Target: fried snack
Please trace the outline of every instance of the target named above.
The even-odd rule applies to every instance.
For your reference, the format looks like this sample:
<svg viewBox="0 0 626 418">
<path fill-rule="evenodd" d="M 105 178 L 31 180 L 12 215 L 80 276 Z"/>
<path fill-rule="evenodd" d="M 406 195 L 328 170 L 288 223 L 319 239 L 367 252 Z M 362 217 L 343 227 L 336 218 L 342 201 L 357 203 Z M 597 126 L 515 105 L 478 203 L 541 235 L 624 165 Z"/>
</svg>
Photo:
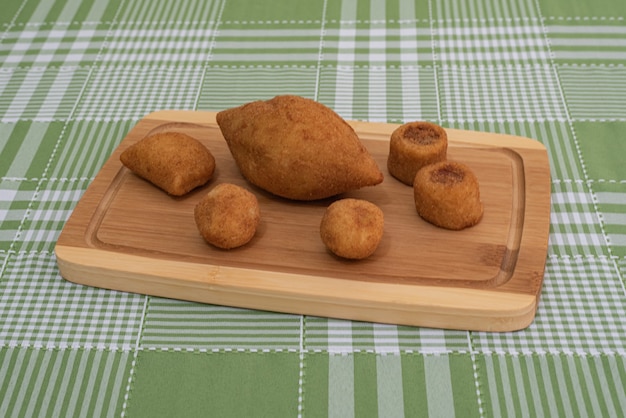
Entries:
<svg viewBox="0 0 626 418">
<path fill-rule="evenodd" d="M 254 236 L 260 220 L 260 211 L 257 199 L 254 194 L 239 186 L 228 183 L 222 183 L 213 188 L 194 208 L 194 218 L 201 236 L 210 244 L 223 249 L 230 249 L 242 246 L 250 241 Z"/>
<path fill-rule="evenodd" d="M 412 122 L 399 126 L 392 134 L 390 140 L 390 148 L 387 163 L 389 173 L 402 182 L 408 185 L 412 185 L 416 174 L 422 166 L 445 160 L 447 151 L 447 135 L 445 130 L 441 126 L 427 122 Z"/>
<path fill-rule="evenodd" d="M 467 165 L 452 161 L 444 161 L 423 167 L 416 175 L 413 186 L 416 210 L 423 219 L 439 227 L 454 230 L 460 230 L 475 225 L 481 220 L 483 213 L 483 206 L 480 199 L 479 184 L 475 175 Z"/>
<path fill-rule="evenodd" d="M 378 184 L 383 181 L 383 174 L 350 125 L 331 109 L 315 101 L 300 96 L 279 96 L 267 101 L 255 101 L 236 108 L 225 110 L 217 114 L 217 121 L 235 161 L 244 177 L 251 183 L 269 192 L 289 199 L 306 201 L 321 199 L 359 188 Z"/>
<path fill-rule="evenodd" d="M 369 257 L 377 248 L 383 236 L 384 218 L 382 210 L 373 203 L 359 199 L 346 198 L 334 202 L 327 208 L 320 225 L 320 233 L 322 241 L 331 252 L 338 256 L 349 259 L 363 259 Z"/>
<path fill-rule="evenodd" d="M 212 178 L 215 168 L 215 159 L 209 150 L 197 140 L 185 134 L 176 132 L 164 132 L 152 135 L 143 139 L 127 148 L 120 156 L 121 162 L 134 173 L 174 196 L 182 196 L 195 188 L 205 184 Z"/>
</svg>

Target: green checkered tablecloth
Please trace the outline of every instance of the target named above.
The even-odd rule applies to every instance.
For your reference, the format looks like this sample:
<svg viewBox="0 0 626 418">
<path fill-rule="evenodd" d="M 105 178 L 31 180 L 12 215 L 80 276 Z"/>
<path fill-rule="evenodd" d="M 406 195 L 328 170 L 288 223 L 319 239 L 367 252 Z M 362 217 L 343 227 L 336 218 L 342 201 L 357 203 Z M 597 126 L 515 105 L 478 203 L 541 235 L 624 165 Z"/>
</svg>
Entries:
<svg viewBox="0 0 626 418">
<path fill-rule="evenodd" d="M 623 0 L 468 0 L 391 1 L 324 0 L 255 2 L 250 0 L 7 0 L 0 9 L 0 417 L 191 417 L 195 416 L 340 417 L 362 416 L 497 417 L 618 417 L 626 414 L 626 4 Z M 547 147 L 551 165 L 552 213 L 544 286 L 536 319 L 528 329 L 511 333 L 466 332 L 367 323 L 212 306 L 78 286 L 60 278 L 53 248 L 66 220 L 104 162 L 134 124 L 150 111 L 165 109 L 217 110 L 286 93 L 317 99 L 348 119 L 394 122 L 428 120 L 452 128 L 513 134 L 537 139 Z"/>
</svg>

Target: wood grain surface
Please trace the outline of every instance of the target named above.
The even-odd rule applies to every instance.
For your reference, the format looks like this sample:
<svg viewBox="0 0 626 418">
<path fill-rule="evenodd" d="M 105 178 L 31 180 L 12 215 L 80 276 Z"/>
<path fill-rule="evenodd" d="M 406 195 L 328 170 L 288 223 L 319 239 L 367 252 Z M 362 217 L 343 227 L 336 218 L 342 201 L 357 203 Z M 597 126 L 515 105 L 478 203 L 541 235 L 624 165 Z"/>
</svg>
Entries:
<svg viewBox="0 0 626 418">
<path fill-rule="evenodd" d="M 398 125 L 378 123 L 350 122 L 385 174 L 384 183 L 316 202 L 295 202 L 273 196 L 251 185 L 241 176 L 211 112 L 191 111 L 161 111 L 146 116 L 129 132 L 96 177 L 76 207 L 57 242 L 56 253 L 61 274 L 67 280 L 86 285 L 179 299 L 249 308 L 387 323 L 470 330 L 509 331 L 524 328 L 534 319 L 542 284 L 548 244 L 550 204 L 550 172 L 546 150 L 540 142 L 521 137 L 449 129 L 449 158 L 469 165 L 478 176 L 485 215 L 477 226 L 461 231 L 448 231 L 426 223 L 415 212 L 412 189 L 393 178 L 386 170 L 389 135 Z M 215 156 L 217 167 L 214 178 L 206 185 L 180 198 L 171 197 L 123 167 L 118 157 L 126 147 L 152 133 L 163 131 L 183 131 L 204 143 Z M 193 220 L 193 207 L 213 186 L 225 182 L 238 184 L 253 192 L 259 200 L 262 219 L 256 235 L 248 245 L 234 250 L 220 250 L 203 242 Z M 319 225 L 326 206 L 341 197 L 363 198 L 377 204 L 385 213 L 385 232 L 379 248 L 370 258 L 358 261 L 341 260 L 327 251 L 319 238 Z"/>
</svg>

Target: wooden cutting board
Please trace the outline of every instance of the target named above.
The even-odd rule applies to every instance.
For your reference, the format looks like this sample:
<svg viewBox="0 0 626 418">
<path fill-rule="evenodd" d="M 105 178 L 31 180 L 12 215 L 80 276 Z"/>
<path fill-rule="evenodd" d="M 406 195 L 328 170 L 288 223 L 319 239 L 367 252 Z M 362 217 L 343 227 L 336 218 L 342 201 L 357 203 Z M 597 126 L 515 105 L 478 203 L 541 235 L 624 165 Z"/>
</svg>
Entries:
<svg viewBox="0 0 626 418">
<path fill-rule="evenodd" d="M 319 225 L 325 209 L 334 199 L 311 202 L 295 202 L 273 196 L 249 184 L 239 173 L 215 120 L 215 113 L 196 111 L 160 111 L 146 116 L 127 135 L 88 188 L 61 233 L 55 249 L 60 273 L 65 279 L 85 285 L 158 296 L 230 306 L 376 322 L 467 330 L 510 331 L 525 328 L 534 320 L 543 279 L 548 243 L 550 204 L 550 172 L 546 149 L 537 141 L 520 137 L 449 129 L 449 158 L 468 164 L 478 176 L 485 215 L 477 226 L 460 231 L 450 231 L 435 227 L 418 217 L 414 205 L 412 188 L 397 181 L 386 170 L 389 135 L 398 125 L 379 123 L 350 122 L 385 174 L 384 183 L 339 196 L 366 199 L 378 205 L 385 214 L 385 234 L 376 252 L 366 260 L 346 261 L 327 252 L 319 236 Z M 206 185 L 181 198 L 171 197 L 126 169 L 118 160 L 122 151 L 135 142 L 157 131 L 183 131 L 204 143 L 216 157 L 216 176 Z M 193 217 L 194 206 L 213 186 L 225 182 L 235 183 L 252 191 L 259 200 L 262 218 L 257 234 L 248 245 L 232 250 L 219 250 L 205 243 L 197 231 Z"/>
</svg>

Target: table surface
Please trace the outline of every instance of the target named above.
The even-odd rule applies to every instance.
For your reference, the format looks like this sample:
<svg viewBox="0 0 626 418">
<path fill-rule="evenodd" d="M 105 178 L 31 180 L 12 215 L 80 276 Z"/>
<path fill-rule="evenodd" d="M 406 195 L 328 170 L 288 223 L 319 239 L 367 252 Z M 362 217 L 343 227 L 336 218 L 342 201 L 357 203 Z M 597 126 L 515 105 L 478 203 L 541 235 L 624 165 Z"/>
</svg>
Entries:
<svg viewBox="0 0 626 418">
<path fill-rule="evenodd" d="M 187 416 L 427 416 L 431 417 L 552 416 L 626 416 L 626 169 L 623 162 L 626 149 L 626 1 L 610 0 L 579 2 L 549 0 L 384 2 L 310 0 L 306 2 L 275 0 L 271 7 L 249 0 L 196 1 L 16 0 L 3 4 L 0 16 L 0 416 Z M 423 119 L 451 128 L 511 134 L 533 138 L 546 145 L 551 165 L 551 226 L 543 290 L 535 322 L 525 330 L 508 333 L 467 332 L 368 323 L 213 306 L 86 287 L 67 282 L 59 275 L 53 248 L 66 220 L 97 172 L 125 135 L 144 115 L 160 109 L 218 110 L 287 93 L 317 99 L 348 119 L 399 123 Z"/>
</svg>

